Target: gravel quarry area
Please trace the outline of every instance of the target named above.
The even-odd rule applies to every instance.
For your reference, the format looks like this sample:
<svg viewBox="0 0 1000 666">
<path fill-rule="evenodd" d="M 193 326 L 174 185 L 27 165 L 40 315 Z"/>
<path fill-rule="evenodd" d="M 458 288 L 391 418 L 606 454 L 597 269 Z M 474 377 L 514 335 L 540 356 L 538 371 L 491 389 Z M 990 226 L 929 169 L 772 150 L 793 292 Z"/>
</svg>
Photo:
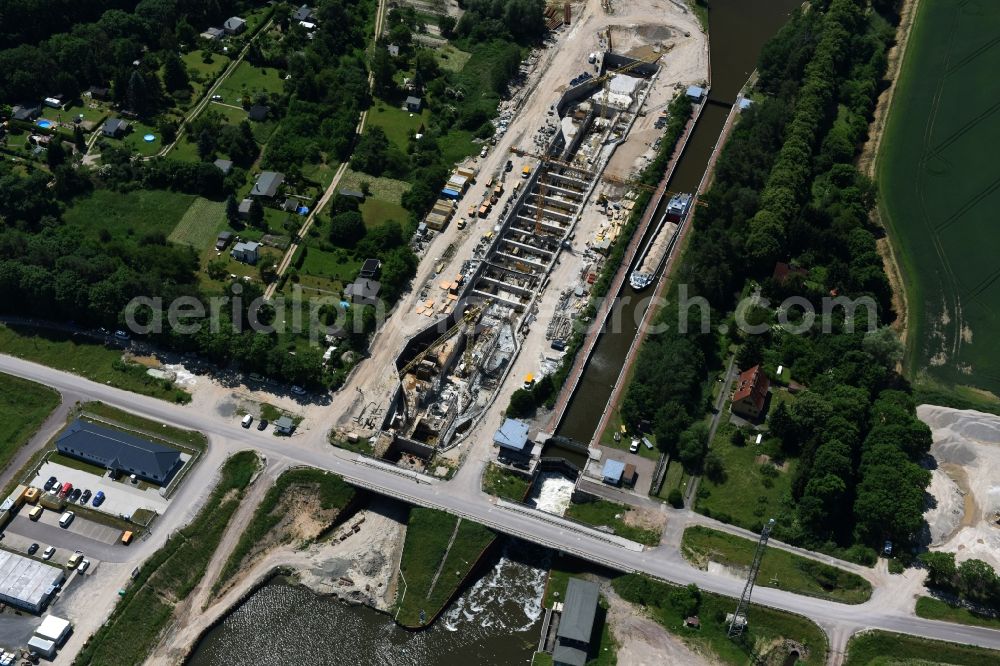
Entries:
<svg viewBox="0 0 1000 666">
<path fill-rule="evenodd" d="M 928 491 L 935 500 L 925 514 L 929 528 L 928 543 L 931 549 L 956 553 L 957 562 L 976 557 L 1000 570 L 1000 525 L 997 521 L 997 514 L 1000 510 L 1000 417 L 971 410 L 961 410 L 922 404 L 917 410 L 918 416 L 931 428 L 933 439 L 931 454 L 937 465 L 932 471 L 932 481 Z"/>
</svg>

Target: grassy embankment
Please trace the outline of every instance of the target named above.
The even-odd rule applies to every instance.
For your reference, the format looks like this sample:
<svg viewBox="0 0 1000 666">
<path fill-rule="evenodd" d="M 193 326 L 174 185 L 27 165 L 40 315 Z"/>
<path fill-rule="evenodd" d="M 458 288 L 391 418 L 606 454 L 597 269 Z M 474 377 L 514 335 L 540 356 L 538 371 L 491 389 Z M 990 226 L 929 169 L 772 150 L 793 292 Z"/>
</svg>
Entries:
<svg viewBox="0 0 1000 666">
<path fill-rule="evenodd" d="M 758 578 L 758 585 L 786 590 L 792 592 L 849 604 L 862 603 L 870 598 L 872 591 L 870 583 L 856 574 L 775 548 L 769 548 L 765 553 Z M 726 566 L 748 568 L 753 560 L 756 543 L 746 539 L 700 526 L 686 528 L 682 540 L 682 552 L 686 558 L 698 565 L 710 560 Z"/>
<path fill-rule="evenodd" d="M 0 348 L 6 354 L 39 363 L 59 370 L 68 371 L 99 383 L 169 401 L 181 403 L 190 402 L 191 396 L 187 391 L 173 386 L 172 382 L 154 378 L 148 375 L 144 366 L 122 362 L 122 350 L 106 347 L 92 338 L 56 331 L 49 331 L 11 325 L 0 325 Z"/>
<path fill-rule="evenodd" d="M 524 500 L 530 488 L 530 482 L 523 477 L 490 462 L 485 472 L 482 485 L 483 491 L 495 496 L 512 501 L 520 502 Z"/>
<path fill-rule="evenodd" d="M 414 628 L 428 625 L 434 619 L 464 580 L 478 559 L 496 537 L 495 533 L 479 524 L 464 520 L 440 511 L 416 507 L 411 509 L 400 566 L 401 578 L 401 599 L 398 603 L 397 622 L 406 627 Z M 435 576 L 440 568 L 440 573 L 435 583 Z"/>
<path fill-rule="evenodd" d="M 882 666 L 890 664 L 950 664 L 956 666 L 992 666 L 1000 662 L 1000 652 L 977 647 L 926 639 L 912 636 L 880 631 L 871 631 L 853 636 L 848 644 L 844 666 Z"/>
<path fill-rule="evenodd" d="M 257 454 L 244 450 L 229 458 L 220 470 L 221 477 L 203 509 L 189 525 L 178 532 L 156 553 L 144 563 L 106 623 L 90 638 L 74 661 L 77 666 L 112 664 L 120 666 L 138 665 L 144 663 L 171 618 L 174 606 L 186 598 L 200 581 L 206 568 L 259 465 Z"/>
<path fill-rule="evenodd" d="M 984 615 L 962 607 L 954 606 L 944 601 L 932 597 L 920 596 L 916 604 L 916 615 L 919 617 L 969 625 L 986 627 L 994 629 L 1000 629 L 1000 617 Z"/>
<path fill-rule="evenodd" d="M 757 652 L 760 646 L 775 646 L 780 644 L 780 639 L 789 639 L 803 644 L 809 652 L 796 663 L 817 666 L 825 663 L 828 646 L 826 636 L 822 629 L 806 618 L 757 605 L 752 610 L 752 618 L 740 641 L 728 639 L 727 632 L 726 615 L 735 609 L 738 600 L 702 591 L 697 613 L 701 621 L 701 628 L 696 630 L 684 627 L 685 615 L 670 603 L 671 593 L 681 589 L 676 586 L 653 580 L 638 574 L 630 574 L 615 579 L 611 582 L 616 592 L 626 600 L 644 606 L 654 620 L 698 650 L 713 655 L 708 661 L 743 666 L 761 659 L 763 663 L 781 663 L 783 657 L 775 660 Z"/>
<path fill-rule="evenodd" d="M 55 391 L 39 384 L 5 374 L 0 374 L 0 470 L 4 469 L 17 452 L 31 437 L 60 402 L 59 394 Z"/>
<path fill-rule="evenodd" d="M 984 3 L 974 12 L 955 11 L 954 3 L 943 0 L 923 0 L 918 7 L 879 152 L 876 177 L 880 192 L 880 217 L 887 226 L 906 292 L 908 312 L 905 369 L 914 383 L 918 400 L 1000 413 L 1000 349 L 980 342 L 1000 327 L 1000 282 L 997 277 L 994 246 L 986 240 L 994 236 L 994 212 L 1000 203 L 1000 190 L 996 188 L 993 147 L 1000 139 L 1000 123 L 983 121 L 995 110 L 995 91 L 978 83 L 990 79 L 994 61 L 979 56 L 981 47 L 992 39 L 1000 16 L 1000 3 Z"/>
<path fill-rule="evenodd" d="M 267 492 L 233 550 L 213 587 L 213 593 L 217 593 L 242 566 L 257 544 L 261 543 L 285 518 L 290 507 L 286 502 L 296 493 L 305 493 L 318 498 L 319 509 L 331 520 L 316 534 L 306 536 L 313 539 L 318 537 L 340 518 L 340 513 L 352 503 L 358 491 L 352 486 L 343 481 L 341 477 L 319 469 L 305 468 L 285 471 Z"/>
<path fill-rule="evenodd" d="M 623 518 L 629 509 L 625 505 L 605 500 L 596 501 L 577 504 L 571 504 L 564 515 L 569 518 L 592 525 L 609 527 L 618 536 L 651 546 L 658 545 L 661 535 L 661 530 L 643 528 L 627 524 Z"/>
</svg>

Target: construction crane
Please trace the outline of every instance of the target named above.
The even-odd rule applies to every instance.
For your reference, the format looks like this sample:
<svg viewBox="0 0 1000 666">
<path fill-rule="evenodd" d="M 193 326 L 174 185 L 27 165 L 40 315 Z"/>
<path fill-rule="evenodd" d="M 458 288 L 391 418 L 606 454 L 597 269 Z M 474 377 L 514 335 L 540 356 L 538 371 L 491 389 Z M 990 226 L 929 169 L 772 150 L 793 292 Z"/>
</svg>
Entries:
<svg viewBox="0 0 1000 666">
<path fill-rule="evenodd" d="M 404 378 L 406 374 L 419 364 L 432 352 L 460 332 L 463 327 L 467 325 L 473 328 L 481 315 L 491 303 L 492 299 L 487 299 L 466 309 L 461 319 L 399 370 L 400 379 Z"/>
<path fill-rule="evenodd" d="M 772 528 L 776 522 L 772 517 L 764 527 L 761 533 L 743 592 L 729 626 L 728 633 L 728 638 L 737 638 L 741 636 L 747 623 L 747 614 L 749 607 L 751 595 Z"/>
</svg>

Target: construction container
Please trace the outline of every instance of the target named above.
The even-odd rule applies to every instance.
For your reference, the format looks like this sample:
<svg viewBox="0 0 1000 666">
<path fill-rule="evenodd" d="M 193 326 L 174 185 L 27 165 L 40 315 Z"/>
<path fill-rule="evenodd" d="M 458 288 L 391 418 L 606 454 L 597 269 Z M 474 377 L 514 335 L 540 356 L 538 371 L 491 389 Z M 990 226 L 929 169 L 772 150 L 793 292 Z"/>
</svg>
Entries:
<svg viewBox="0 0 1000 666">
<path fill-rule="evenodd" d="M 41 493 L 40 489 L 33 487 L 28 487 L 23 496 L 25 503 L 31 504 L 35 504 L 38 500 Z"/>
<path fill-rule="evenodd" d="M 39 499 L 39 505 L 43 507 L 56 511 L 61 511 L 65 506 L 66 502 L 60 497 L 56 491 L 51 491 L 43 494 Z"/>
</svg>

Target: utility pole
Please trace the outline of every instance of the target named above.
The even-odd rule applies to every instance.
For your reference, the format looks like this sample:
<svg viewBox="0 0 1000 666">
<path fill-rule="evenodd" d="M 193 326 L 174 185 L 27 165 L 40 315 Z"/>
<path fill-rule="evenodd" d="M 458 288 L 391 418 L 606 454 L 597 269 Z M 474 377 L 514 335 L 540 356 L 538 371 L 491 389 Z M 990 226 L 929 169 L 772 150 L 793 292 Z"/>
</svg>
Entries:
<svg viewBox="0 0 1000 666">
<path fill-rule="evenodd" d="M 742 635 L 747 622 L 747 613 L 753 588 L 757 577 L 770 533 L 774 525 L 775 521 L 772 517 L 764 527 L 761 533 L 743 592 L 729 626 L 728 633 L 728 638 L 736 638 Z"/>
</svg>

